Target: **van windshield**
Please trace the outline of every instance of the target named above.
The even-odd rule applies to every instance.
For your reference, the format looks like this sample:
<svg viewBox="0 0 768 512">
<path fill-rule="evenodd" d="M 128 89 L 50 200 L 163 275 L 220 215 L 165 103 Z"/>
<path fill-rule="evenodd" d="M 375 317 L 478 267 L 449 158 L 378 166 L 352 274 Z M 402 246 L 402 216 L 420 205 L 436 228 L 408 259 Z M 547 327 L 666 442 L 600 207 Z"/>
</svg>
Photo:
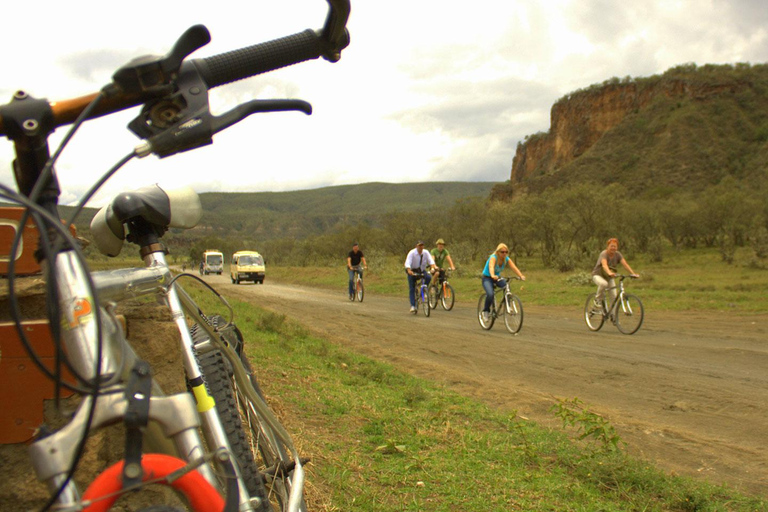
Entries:
<svg viewBox="0 0 768 512">
<path fill-rule="evenodd" d="M 263 265 L 263 258 L 260 256 L 241 256 L 239 259 L 239 265 Z"/>
<path fill-rule="evenodd" d="M 222 264 L 223 260 L 222 256 L 220 255 L 207 255 L 206 260 L 206 262 L 210 265 L 217 265 Z"/>
</svg>

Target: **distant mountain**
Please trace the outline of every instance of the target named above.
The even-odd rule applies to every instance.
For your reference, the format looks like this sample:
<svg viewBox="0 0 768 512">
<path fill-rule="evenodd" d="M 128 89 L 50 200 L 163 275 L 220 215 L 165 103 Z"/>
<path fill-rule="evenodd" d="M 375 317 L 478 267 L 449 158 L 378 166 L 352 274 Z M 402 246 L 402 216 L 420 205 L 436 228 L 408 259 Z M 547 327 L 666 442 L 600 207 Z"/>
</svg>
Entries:
<svg viewBox="0 0 768 512">
<path fill-rule="evenodd" d="M 551 111 L 551 126 L 548 132 L 531 135 L 518 145 L 511 170 L 510 181 L 496 187 L 492 196 L 499 199 L 527 192 L 532 193 L 577 183 L 593 183 L 601 185 L 617 182 L 626 186 L 632 193 L 664 195 L 679 190 L 699 191 L 719 182 L 725 176 L 764 183 L 768 180 L 768 64 L 704 65 L 685 64 L 648 78 L 615 78 L 589 88 L 571 93 L 555 103 Z"/>
<path fill-rule="evenodd" d="M 263 240 L 288 236 L 300 238 L 320 234 L 338 224 L 363 222 L 375 225 L 386 213 L 424 210 L 441 205 L 451 208 L 457 200 L 472 197 L 487 198 L 495 183 L 487 182 L 435 182 L 399 184 L 374 182 L 356 185 L 337 186 L 308 190 L 281 192 L 235 193 L 202 193 L 201 197 L 204 213 L 201 224 L 197 229 L 221 236 L 235 236 L 239 234 Z"/>
</svg>

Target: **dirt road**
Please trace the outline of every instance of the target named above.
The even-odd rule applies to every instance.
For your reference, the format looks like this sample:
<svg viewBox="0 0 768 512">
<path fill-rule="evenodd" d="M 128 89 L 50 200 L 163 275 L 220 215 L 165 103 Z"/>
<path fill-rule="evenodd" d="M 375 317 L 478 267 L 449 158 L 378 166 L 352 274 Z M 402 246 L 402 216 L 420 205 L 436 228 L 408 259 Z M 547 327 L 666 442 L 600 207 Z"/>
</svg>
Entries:
<svg viewBox="0 0 768 512">
<path fill-rule="evenodd" d="M 208 277 L 225 295 L 251 301 L 295 319 L 322 336 L 374 358 L 384 360 L 418 376 L 446 384 L 452 388 L 501 409 L 510 410 L 545 425 L 558 425 L 549 409 L 557 398 L 578 398 L 609 419 L 627 443 L 629 452 L 653 460 L 668 470 L 721 483 L 764 496 L 768 490 L 768 315 L 738 318 L 713 312 L 685 314 L 647 311 L 644 326 L 633 336 L 622 335 L 609 323 L 599 333 L 588 332 L 578 308 L 526 307 L 524 325 L 520 334 L 512 337 L 500 324 L 488 332 L 481 330 L 469 303 L 457 303 L 453 311 L 434 310 L 430 318 L 409 314 L 407 300 L 368 294 L 363 303 L 349 302 L 342 285 L 338 293 L 267 282 L 263 285 L 232 285 L 224 275 Z"/>
</svg>

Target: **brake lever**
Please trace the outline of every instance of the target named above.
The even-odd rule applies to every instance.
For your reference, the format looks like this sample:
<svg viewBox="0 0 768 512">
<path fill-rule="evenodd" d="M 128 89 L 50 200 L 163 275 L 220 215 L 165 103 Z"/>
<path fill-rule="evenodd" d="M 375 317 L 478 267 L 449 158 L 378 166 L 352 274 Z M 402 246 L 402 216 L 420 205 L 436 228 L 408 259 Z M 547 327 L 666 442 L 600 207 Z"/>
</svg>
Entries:
<svg viewBox="0 0 768 512">
<path fill-rule="evenodd" d="M 312 105 L 306 101 L 295 99 L 273 99 L 271 100 L 252 100 L 238 106 L 218 117 L 212 117 L 212 133 L 214 134 L 233 125 L 254 113 L 288 111 L 297 111 L 302 112 L 307 115 L 311 115 L 312 111 Z"/>
<path fill-rule="evenodd" d="M 111 84 L 104 88 L 107 95 L 120 93 L 125 94 L 167 94 L 173 90 L 173 83 L 179 75 L 184 59 L 197 50 L 211 41 L 211 37 L 207 28 L 202 25 L 195 25 L 186 30 L 166 55 L 162 57 L 152 56 L 144 56 L 133 59 L 114 73 Z"/>
</svg>

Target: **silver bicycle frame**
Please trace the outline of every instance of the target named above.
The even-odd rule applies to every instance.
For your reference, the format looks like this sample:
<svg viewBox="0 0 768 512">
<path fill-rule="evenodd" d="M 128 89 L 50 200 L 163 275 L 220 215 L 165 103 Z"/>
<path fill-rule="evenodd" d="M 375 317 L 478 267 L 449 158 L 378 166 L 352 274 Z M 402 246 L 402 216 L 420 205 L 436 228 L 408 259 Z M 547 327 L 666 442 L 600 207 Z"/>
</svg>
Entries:
<svg viewBox="0 0 768 512">
<path fill-rule="evenodd" d="M 59 295 L 63 343 L 69 359 L 78 375 L 91 382 L 97 377 L 115 384 L 94 399 L 89 396 L 84 398 L 73 418 L 65 428 L 32 444 L 29 449 L 32 464 L 39 479 L 45 482 L 53 493 L 62 485 L 73 463 L 77 446 L 84 435 L 92 407 L 93 413 L 90 429 L 122 421 L 128 402 L 121 387 L 117 385 L 125 376 L 125 371 L 136 357 L 123 335 L 117 321 L 104 306 L 129 298 L 155 294 L 165 300 L 180 333 L 183 364 L 190 380 L 201 378 L 201 372 L 194 355 L 193 344 L 175 285 L 167 288 L 171 275 L 162 252 L 152 253 L 145 257 L 146 268 L 126 269 L 91 273 L 101 304 L 97 304 L 87 285 L 87 271 L 70 250 L 57 255 L 52 272 Z M 167 397 L 151 396 L 149 416 L 159 424 L 164 437 L 172 439 L 180 456 L 188 461 L 201 459 L 205 453 L 198 432 L 201 417 L 208 446 L 232 452 L 213 403 L 195 405 L 195 400 L 187 393 Z M 71 480 L 58 498 L 59 504 L 74 505 L 81 496 Z M 234 463 L 239 480 L 240 510 L 252 512 L 253 506 L 238 468 Z M 197 469 L 216 489 L 221 487 L 211 468 L 204 464 Z M 96 328 L 96 308 L 101 308 L 101 341 Z"/>
</svg>

